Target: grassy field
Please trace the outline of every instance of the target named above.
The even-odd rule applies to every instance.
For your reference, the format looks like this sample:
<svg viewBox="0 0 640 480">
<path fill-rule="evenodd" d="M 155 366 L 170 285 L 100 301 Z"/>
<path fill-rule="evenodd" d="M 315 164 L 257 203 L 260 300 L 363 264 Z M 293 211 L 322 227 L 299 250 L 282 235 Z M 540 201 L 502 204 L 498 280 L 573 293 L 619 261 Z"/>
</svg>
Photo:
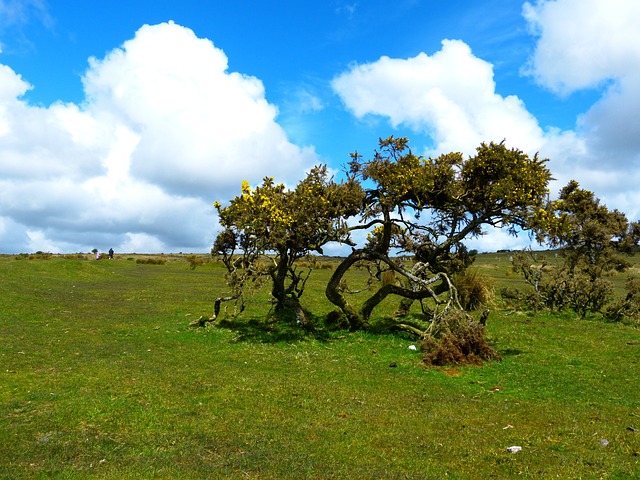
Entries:
<svg viewBox="0 0 640 480">
<path fill-rule="evenodd" d="M 308 335 L 291 326 L 268 323 L 268 297 L 259 291 L 242 317 L 225 328 L 189 329 L 190 320 L 211 313 L 214 297 L 224 291 L 221 266 L 211 262 L 192 271 L 184 256 L 164 256 L 165 265 L 139 264 L 134 256 L 98 261 L 57 255 L 49 259 L 0 256 L 0 479 L 64 478 L 157 479 L 250 478 L 259 479 L 379 479 L 640 478 L 640 328 L 566 316 L 537 316 L 511 311 L 493 311 L 487 326 L 492 343 L 504 359 L 476 368 L 424 369 L 419 352 L 410 351 L 411 339 L 399 334 L 324 332 Z M 323 298 L 322 285 L 332 272 L 322 269 L 314 272 L 302 302 L 320 316 L 332 310 Z M 508 273 L 508 254 L 480 256 L 479 270 L 495 278 L 497 286 L 519 281 Z M 394 307 L 389 305 L 378 313 L 378 321 Z M 520 453 L 508 453 L 509 446 L 522 446 Z"/>
</svg>

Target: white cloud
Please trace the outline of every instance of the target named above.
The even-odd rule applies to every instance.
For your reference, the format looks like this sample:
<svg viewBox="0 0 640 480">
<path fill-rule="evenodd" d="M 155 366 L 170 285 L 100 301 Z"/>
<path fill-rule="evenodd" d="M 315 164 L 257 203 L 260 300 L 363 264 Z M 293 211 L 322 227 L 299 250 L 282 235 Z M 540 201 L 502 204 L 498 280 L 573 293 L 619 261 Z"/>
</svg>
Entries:
<svg viewBox="0 0 640 480">
<path fill-rule="evenodd" d="M 39 230 L 27 230 L 26 233 L 29 240 L 27 245 L 30 252 L 42 251 L 45 252 L 58 252 L 59 248 L 57 244 L 46 237 L 45 233 Z"/>
<path fill-rule="evenodd" d="M 135 176 L 157 184 L 176 194 L 207 196 L 221 190 L 225 198 L 230 192 L 229 185 L 238 185 L 246 177 L 254 184 L 267 174 L 288 180 L 313 163 L 314 154 L 289 143 L 284 131 L 275 121 L 277 109 L 266 101 L 264 87 L 257 78 L 227 71 L 227 57 L 208 40 L 197 38 L 192 31 L 172 23 L 158 25 L 142 27 L 133 38 L 101 60 L 92 59 L 90 69 L 84 77 L 85 89 L 93 111 L 114 116 L 134 131 L 144 133 L 131 157 L 130 170 Z"/>
<path fill-rule="evenodd" d="M 640 63 L 640 30 L 637 25 L 640 18 L 640 3 L 636 0 L 559 0 L 555 1 L 539 0 L 534 5 L 526 1 L 522 11 L 532 30 L 539 38 L 530 66 L 530 73 L 542 84 L 560 93 L 570 93 L 576 90 L 596 86 L 605 81 L 637 74 Z"/>
<path fill-rule="evenodd" d="M 502 96 L 496 93 L 492 65 L 474 55 L 463 41 L 444 40 L 441 50 L 430 56 L 424 53 L 408 59 L 381 58 L 375 62 L 353 66 L 333 80 L 333 87 L 349 110 L 360 120 L 372 115 L 387 117 L 392 126 L 402 126 L 430 137 L 434 143 L 426 153 L 432 155 L 455 150 L 469 155 L 480 142 L 506 140 L 507 145 L 517 147 L 530 154 L 538 153 L 551 159 L 549 165 L 556 180 L 551 186 L 553 194 L 571 179 L 576 179 L 586 188 L 593 190 L 610 208 L 618 208 L 635 220 L 639 214 L 637 188 L 640 177 L 640 125 L 634 121 L 640 108 L 640 31 L 637 27 L 640 17 L 640 3 L 635 0 L 564 0 L 548 1 L 541 0 L 534 5 L 526 2 L 523 12 L 537 40 L 536 49 L 525 71 L 541 85 L 560 95 L 567 95 L 579 89 L 594 88 L 603 90 L 600 99 L 576 119 L 576 128 L 570 132 L 551 127 L 544 131 L 521 100 L 515 96 Z M 478 249 L 513 248 L 529 240 L 508 237 L 499 232 L 492 232 L 486 237 L 470 243 Z"/>
<path fill-rule="evenodd" d="M 337 14 L 344 14 L 350 19 L 351 19 L 357 10 L 359 4 L 355 3 L 345 3 L 340 5 L 335 9 L 335 10 Z"/>
<path fill-rule="evenodd" d="M 564 156 L 559 156 L 559 173 L 574 178 L 601 197 L 609 199 L 609 207 L 622 209 L 632 219 L 636 219 L 639 211 L 626 200 L 635 196 L 640 164 L 640 125 L 634 120 L 640 107 L 640 30 L 637 26 L 640 21 L 640 3 L 635 0 L 560 0 L 525 3 L 523 12 L 538 40 L 527 71 L 543 86 L 564 96 L 583 89 L 602 89 L 602 96 L 590 109 L 577 118 L 575 136 L 577 149 L 567 149 Z"/>
<path fill-rule="evenodd" d="M 458 40 L 444 40 L 440 51 L 430 56 L 423 53 L 408 59 L 394 59 L 383 57 L 372 63 L 354 66 L 333 80 L 333 86 L 349 110 L 360 118 L 373 114 L 387 116 L 393 126 L 404 125 L 418 131 L 429 134 L 435 143 L 430 153 L 437 154 L 456 150 L 470 155 L 482 141 L 503 141 L 526 151 L 536 151 L 543 142 L 543 133 L 534 117 L 527 111 L 522 101 L 514 96 L 503 97 L 496 93 L 492 65 L 474 56 L 468 45 Z"/>
<path fill-rule="evenodd" d="M 258 79 L 235 72 L 227 72 L 227 56 L 208 40 L 198 38 L 191 30 L 171 23 L 142 27 L 133 38 L 101 59 L 92 59 L 83 79 L 86 98 L 81 105 L 56 103 L 48 107 L 31 106 L 21 98 L 31 86 L 10 68 L 0 64 L 0 169 L 2 173 L 0 207 L 3 217 L 0 241 L 3 251 L 22 249 L 58 251 L 87 251 L 93 248 L 143 252 L 164 251 L 207 251 L 214 237 L 215 217 L 212 202 L 217 199 L 224 201 L 236 195 L 243 178 L 257 184 L 266 174 L 294 184 L 317 159 L 312 149 L 294 146 L 276 120 L 277 109 L 266 101 L 264 87 Z"/>
<path fill-rule="evenodd" d="M 530 248 L 539 248 L 534 239 L 530 238 L 526 232 L 516 236 L 508 234 L 506 230 L 492 227 L 488 227 L 485 231 L 485 235 L 480 236 L 469 240 L 465 242 L 466 246 L 470 249 L 474 249 L 480 252 L 494 252 L 500 250 L 520 250 Z"/>
<path fill-rule="evenodd" d="M 640 31 L 637 26 L 640 21 L 640 3 L 635 0 L 560 0 L 555 2 L 539 1 L 534 5 L 525 2 L 523 12 L 532 29 L 539 37 L 535 51 L 531 58 L 528 72 L 542 85 L 560 94 L 567 95 L 580 90 L 604 87 L 603 94 L 599 101 L 577 119 L 577 132 L 585 141 L 589 151 L 584 157 L 585 162 L 590 161 L 591 165 L 600 165 L 604 162 L 622 169 L 626 166 L 640 162 L 640 124 L 629 119 L 636 117 L 640 107 Z"/>
<path fill-rule="evenodd" d="M 146 251 L 206 251 L 216 230 L 213 200 L 225 201 L 237 194 L 243 178 L 257 185 L 266 174 L 292 186 L 317 159 L 315 151 L 292 144 L 277 120 L 278 109 L 266 101 L 263 83 L 255 77 L 228 70 L 227 56 L 209 40 L 199 38 L 190 30 L 170 22 L 141 28 L 133 38 L 100 59 L 91 59 L 83 80 L 86 97 L 82 104 L 56 103 L 47 107 L 30 105 L 24 98 L 31 85 L 10 67 L 0 64 L 0 250 L 11 252 L 27 249 L 88 252 L 91 248 Z M 640 3 L 636 0 L 541 0 L 526 3 L 523 10 L 537 44 L 525 71 L 543 87 L 565 97 L 583 88 L 601 92 L 601 98 L 577 118 L 574 131 L 543 130 L 518 96 L 497 94 L 492 65 L 474 54 L 469 46 L 460 40 L 444 40 L 440 51 L 404 59 L 384 57 L 372 63 L 356 65 L 334 78 L 332 85 L 348 109 L 361 120 L 373 115 L 387 118 L 389 122 L 432 137 L 427 155 L 458 150 L 470 155 L 481 141 L 507 141 L 508 145 L 551 158 L 550 168 L 557 179 L 554 190 L 573 177 L 610 205 L 637 219 L 640 157 L 640 124 L 634 121 L 640 108 Z M 299 90 L 298 109 L 310 113 L 326 107 L 311 91 Z M 0 8 L 18 15 L 20 2 L 0 1 Z M 35 13 L 46 14 L 41 0 L 23 2 Z M 501 238 L 498 243 L 509 249 L 511 239 Z"/>
<path fill-rule="evenodd" d="M 556 151 L 573 151 L 578 140 L 571 133 L 556 131 L 543 132 L 536 120 L 527 110 L 521 100 L 514 96 L 503 97 L 496 93 L 492 64 L 474 56 L 468 45 L 461 41 L 447 40 L 442 42 L 442 49 L 431 56 L 422 53 L 410 59 L 392 59 L 385 56 L 373 63 L 355 66 L 334 79 L 333 86 L 347 107 L 359 118 L 374 115 L 386 116 L 393 126 L 403 125 L 415 131 L 428 134 L 435 143 L 427 154 L 434 155 L 459 150 L 468 155 L 474 154 L 477 146 L 482 142 L 506 140 L 507 144 L 533 154 L 552 141 Z M 525 248 L 532 244 L 526 233 L 515 238 L 504 230 L 489 228 L 484 236 L 466 242 L 469 248 L 485 251 Z"/>
<path fill-rule="evenodd" d="M 296 100 L 296 104 L 299 111 L 304 113 L 313 112 L 318 112 L 324 109 L 324 105 L 321 99 L 310 91 L 304 89 L 300 89 L 295 93 Z"/>
<path fill-rule="evenodd" d="M 27 92 L 32 86 L 23 80 L 20 75 L 16 74 L 10 67 L 4 65 L 0 65 L 0 77 L 2 80 L 0 83 L 0 100 L 5 101 L 9 100 L 11 101 Z"/>
<path fill-rule="evenodd" d="M 132 233 L 128 232 L 126 235 L 127 239 L 121 244 L 120 249 L 124 252 L 130 253 L 145 252 L 165 252 L 167 248 L 166 244 L 154 237 L 144 233 Z"/>
</svg>

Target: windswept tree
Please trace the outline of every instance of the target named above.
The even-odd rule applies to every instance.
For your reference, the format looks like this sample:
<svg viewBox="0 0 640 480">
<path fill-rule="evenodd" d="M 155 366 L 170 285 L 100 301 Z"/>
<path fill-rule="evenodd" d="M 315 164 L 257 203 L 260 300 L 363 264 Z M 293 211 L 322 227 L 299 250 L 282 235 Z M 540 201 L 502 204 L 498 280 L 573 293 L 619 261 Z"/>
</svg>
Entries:
<svg viewBox="0 0 640 480">
<path fill-rule="evenodd" d="M 554 260 L 552 265 L 547 265 L 547 261 L 534 253 L 521 254 L 514 257 L 514 270 L 522 274 L 533 289 L 533 295 L 526 296 L 535 308 L 546 307 L 554 310 L 571 309 L 583 316 L 590 312 L 601 312 L 610 300 L 614 285 L 605 277 L 611 272 L 622 272 L 630 268 L 629 255 L 633 254 L 640 238 L 640 225 L 636 222 L 630 223 L 622 212 L 607 209 L 591 191 L 580 188 L 579 184 L 572 180 L 560 192 L 558 199 L 549 203 L 546 209 L 541 211 L 538 217 L 539 237 L 552 248 L 558 249 L 559 260 Z"/>
<path fill-rule="evenodd" d="M 226 207 L 216 203 L 220 223 L 223 229 L 216 239 L 211 253 L 220 257 L 227 268 L 227 282 L 231 290 L 229 296 L 217 300 L 213 320 L 218 313 L 220 301 L 229 300 L 243 301 L 243 294 L 246 286 L 266 281 L 271 281 L 271 292 L 277 311 L 288 310 L 295 313 L 298 322 L 307 327 L 309 323 L 308 316 L 299 301 L 311 270 L 299 268 L 296 263 L 311 252 L 322 253 L 323 246 L 329 242 L 350 243 L 350 233 L 346 220 L 360 211 L 363 193 L 359 184 L 351 179 L 338 184 L 329 176 L 326 166 L 318 166 L 313 168 L 295 189 L 288 189 L 282 184 L 275 184 L 273 178 L 265 178 L 262 185 L 252 188 L 246 181 L 242 183 L 241 194 L 232 199 Z"/>
<path fill-rule="evenodd" d="M 412 301 L 419 300 L 425 313 L 435 320 L 443 317 L 442 312 L 457 304 L 456 292 L 450 275 L 463 271 L 473 262 L 473 256 L 464 245 L 463 241 L 482 235 L 487 227 L 506 228 L 511 233 L 532 228 L 532 220 L 547 200 L 550 175 L 545 160 L 529 156 L 517 149 L 509 149 L 502 143 L 480 144 L 474 156 L 465 160 L 461 153 L 451 153 L 432 158 L 417 156 L 410 150 L 407 139 L 390 137 L 379 142 L 379 149 L 370 160 L 364 160 L 358 153 L 353 154 L 349 167 L 350 178 L 367 184 L 361 224 L 352 228 L 372 230 L 368 244 L 353 251 L 336 269 L 326 288 L 327 298 L 342 310 L 354 330 L 366 325 L 374 308 L 390 294 Z M 359 307 L 352 304 L 344 287 L 345 274 L 353 267 L 366 262 L 371 272 L 378 276 L 390 270 L 399 281 L 382 283 Z"/>
</svg>

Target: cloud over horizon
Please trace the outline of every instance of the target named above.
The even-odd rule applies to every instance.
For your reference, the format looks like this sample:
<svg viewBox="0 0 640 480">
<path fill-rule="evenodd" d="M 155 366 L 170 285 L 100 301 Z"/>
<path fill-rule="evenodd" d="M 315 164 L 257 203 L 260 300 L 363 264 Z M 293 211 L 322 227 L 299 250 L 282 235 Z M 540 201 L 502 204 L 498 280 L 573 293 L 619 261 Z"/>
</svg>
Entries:
<svg viewBox="0 0 640 480">
<path fill-rule="evenodd" d="M 66 251 L 70 248 L 85 251 L 91 248 L 146 251 L 200 250 L 213 241 L 215 217 L 212 204 L 215 199 L 226 200 L 238 193 L 241 180 L 257 183 L 267 174 L 292 183 L 317 161 L 314 150 L 293 145 L 276 119 L 277 108 L 267 102 L 263 85 L 257 78 L 229 71 L 226 55 L 209 40 L 199 38 L 189 29 L 172 22 L 141 27 L 133 38 L 101 59 L 91 58 L 83 80 L 85 100 L 81 105 L 56 103 L 48 107 L 30 105 L 21 98 L 31 86 L 8 66 L 0 65 L 0 178 L 2 226 L 0 234 L 5 251 L 13 251 L 11 245 L 29 245 L 32 250 Z"/>
</svg>

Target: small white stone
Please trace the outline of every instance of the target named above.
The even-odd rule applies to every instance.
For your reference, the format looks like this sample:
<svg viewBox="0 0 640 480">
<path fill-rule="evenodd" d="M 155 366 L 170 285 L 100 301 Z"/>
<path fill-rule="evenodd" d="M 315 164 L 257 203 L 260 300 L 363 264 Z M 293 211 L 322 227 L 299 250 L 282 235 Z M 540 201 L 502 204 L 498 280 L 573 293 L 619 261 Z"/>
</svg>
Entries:
<svg viewBox="0 0 640 480">
<path fill-rule="evenodd" d="M 413 351 L 417 351 L 417 347 L 414 345 L 410 345 L 408 348 Z"/>
<path fill-rule="evenodd" d="M 522 447 L 520 446 L 511 446 L 507 448 L 507 451 L 510 453 L 516 453 L 521 451 L 522 449 Z"/>
</svg>

